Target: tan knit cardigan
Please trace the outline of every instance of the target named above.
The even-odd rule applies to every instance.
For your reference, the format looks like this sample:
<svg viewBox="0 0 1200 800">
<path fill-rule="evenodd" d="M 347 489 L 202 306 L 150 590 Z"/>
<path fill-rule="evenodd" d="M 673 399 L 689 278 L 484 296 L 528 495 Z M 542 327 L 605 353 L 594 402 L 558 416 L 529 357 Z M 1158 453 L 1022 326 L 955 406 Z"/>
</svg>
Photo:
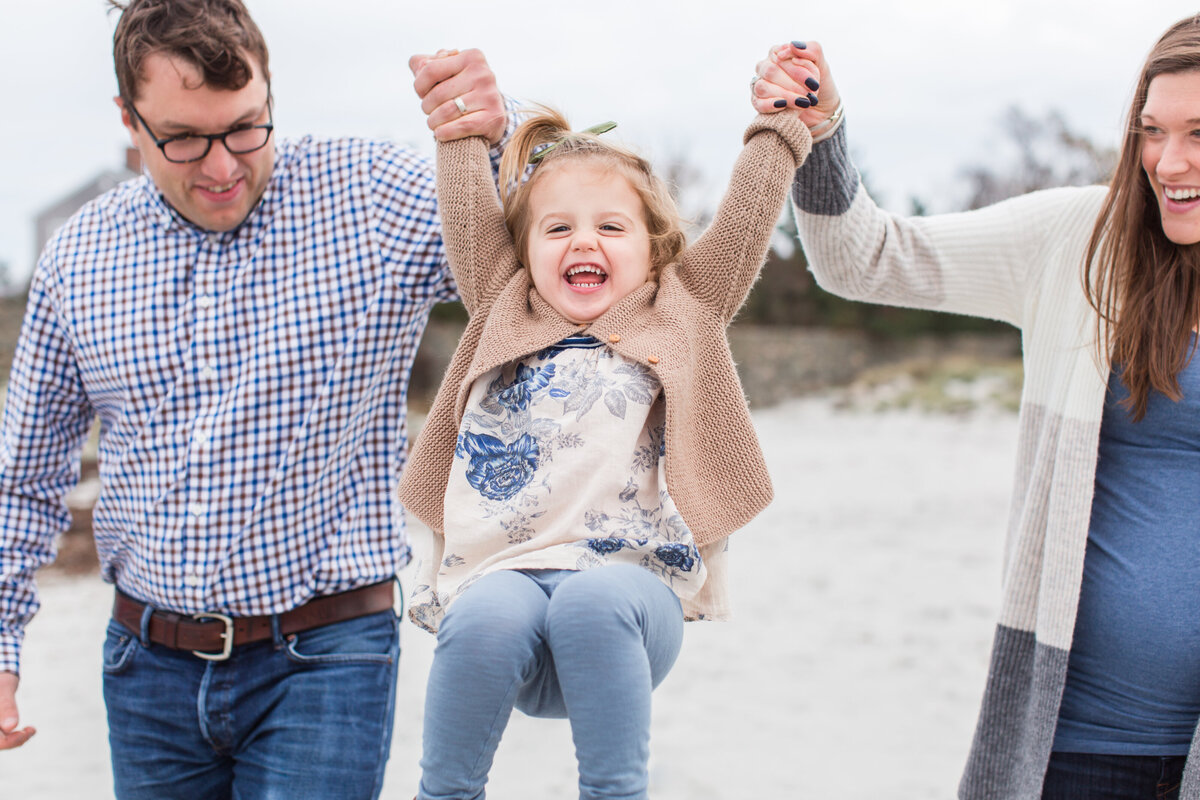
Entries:
<svg viewBox="0 0 1200 800">
<path fill-rule="evenodd" d="M 748 522 L 772 500 L 772 488 L 724 332 L 756 280 L 795 170 L 811 149 L 811 136 L 793 114 L 759 115 L 749 127 L 728 190 L 708 231 L 675 262 L 662 269 L 658 282 L 646 282 L 589 325 L 579 326 L 562 317 L 539 296 L 519 261 L 504 221 L 484 142 L 478 137 L 437 145 L 437 190 L 447 253 L 470 318 L 400 482 L 400 498 L 409 511 L 439 534 L 443 533 L 444 497 L 465 405 L 472 383 L 489 371 L 582 332 L 609 344 L 616 352 L 651 369 L 662 384 L 666 403 L 666 473 L 669 491 L 699 546 L 720 540 Z M 438 535 L 434 557 L 439 559 L 444 540 Z"/>
</svg>

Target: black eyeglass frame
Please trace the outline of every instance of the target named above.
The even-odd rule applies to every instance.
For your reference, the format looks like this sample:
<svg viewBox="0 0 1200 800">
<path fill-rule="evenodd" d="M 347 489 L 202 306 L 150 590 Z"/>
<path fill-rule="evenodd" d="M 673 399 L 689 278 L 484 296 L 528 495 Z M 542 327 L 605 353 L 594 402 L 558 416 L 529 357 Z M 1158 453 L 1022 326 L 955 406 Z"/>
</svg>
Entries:
<svg viewBox="0 0 1200 800">
<path fill-rule="evenodd" d="M 214 141 L 220 141 L 230 154 L 243 155 L 262 149 L 269 143 L 274 127 L 273 122 L 273 112 L 270 91 L 268 86 L 267 108 L 268 112 L 268 123 L 235 128 L 216 134 L 206 134 L 192 133 L 162 138 L 157 137 L 131 101 L 125 100 L 125 104 L 143 127 L 168 162 L 178 164 L 193 163 L 204 159 L 210 152 Z M 205 149 L 201 154 L 193 158 L 181 160 L 171 158 L 166 151 L 166 146 L 170 143 L 188 139 L 207 139 Z M 228 145 L 226 137 L 238 133 L 242 133 L 249 130 L 266 130 L 266 135 L 262 143 L 252 148 L 235 150 Z"/>
</svg>

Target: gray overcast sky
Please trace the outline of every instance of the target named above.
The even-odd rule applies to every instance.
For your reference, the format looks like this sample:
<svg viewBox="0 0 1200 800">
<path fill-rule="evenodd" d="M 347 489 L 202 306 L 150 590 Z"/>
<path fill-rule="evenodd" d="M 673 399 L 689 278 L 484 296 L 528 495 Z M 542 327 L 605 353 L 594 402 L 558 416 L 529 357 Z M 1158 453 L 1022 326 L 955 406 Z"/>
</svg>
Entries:
<svg viewBox="0 0 1200 800">
<path fill-rule="evenodd" d="M 474 0 L 247 0 L 270 45 L 278 134 L 353 134 L 392 138 L 432 154 L 432 144 L 411 87 L 407 56 L 444 47 L 481 47 L 507 94 L 559 106 L 578 128 L 607 119 L 618 120 L 620 138 L 656 160 L 685 156 L 703 171 L 708 194 L 720 191 L 750 115 L 747 90 L 755 63 L 772 43 L 796 38 L 822 41 L 844 98 L 852 148 L 886 205 L 902 211 L 916 194 L 934 211 L 952 208 L 963 192 L 959 173 L 967 164 L 988 162 L 1003 140 L 996 121 L 1014 103 L 1037 117 L 1057 107 L 1073 127 L 1106 144 L 1116 144 L 1137 70 L 1148 48 L 1169 24 L 1200 9 L 1192 0 L 1090 0 L 828 0 L 824 3 L 783 0 L 615 0 L 593 3 Z M 103 0 L 2 0 L 0 46 L 4 116 L 0 129 L 4 174 L 0 195 L 0 258 L 22 277 L 35 261 L 32 214 L 102 170 L 120 165 L 126 138 L 111 98 L 116 93 L 111 64 L 112 17 Z"/>
</svg>

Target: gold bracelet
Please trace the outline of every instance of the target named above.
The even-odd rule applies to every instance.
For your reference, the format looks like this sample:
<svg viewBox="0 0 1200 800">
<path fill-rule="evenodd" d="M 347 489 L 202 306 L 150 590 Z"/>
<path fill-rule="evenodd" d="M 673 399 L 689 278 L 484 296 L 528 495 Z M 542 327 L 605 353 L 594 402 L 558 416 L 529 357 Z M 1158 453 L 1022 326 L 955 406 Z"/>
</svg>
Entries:
<svg viewBox="0 0 1200 800">
<path fill-rule="evenodd" d="M 820 142 L 832 137 L 843 122 L 844 116 L 844 103 L 839 98 L 839 104 L 831 115 L 825 120 L 810 128 L 810 132 L 813 144 Z"/>
</svg>

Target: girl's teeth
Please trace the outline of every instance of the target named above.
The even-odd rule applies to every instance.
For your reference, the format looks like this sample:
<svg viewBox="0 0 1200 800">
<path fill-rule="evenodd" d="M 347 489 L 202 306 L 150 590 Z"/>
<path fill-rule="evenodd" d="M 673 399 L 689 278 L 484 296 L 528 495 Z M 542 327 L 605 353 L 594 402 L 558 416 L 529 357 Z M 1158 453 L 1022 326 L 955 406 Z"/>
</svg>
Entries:
<svg viewBox="0 0 1200 800">
<path fill-rule="evenodd" d="M 1165 193 L 1168 198 L 1173 200 L 1180 201 L 1190 200 L 1200 196 L 1200 188 L 1189 188 L 1187 189 L 1166 189 Z"/>
<path fill-rule="evenodd" d="M 571 285 L 580 286 L 597 286 L 603 283 L 607 280 L 607 275 L 601 268 L 589 265 L 580 265 L 568 269 L 565 278 Z M 594 278 L 581 276 L 595 276 Z"/>
</svg>

